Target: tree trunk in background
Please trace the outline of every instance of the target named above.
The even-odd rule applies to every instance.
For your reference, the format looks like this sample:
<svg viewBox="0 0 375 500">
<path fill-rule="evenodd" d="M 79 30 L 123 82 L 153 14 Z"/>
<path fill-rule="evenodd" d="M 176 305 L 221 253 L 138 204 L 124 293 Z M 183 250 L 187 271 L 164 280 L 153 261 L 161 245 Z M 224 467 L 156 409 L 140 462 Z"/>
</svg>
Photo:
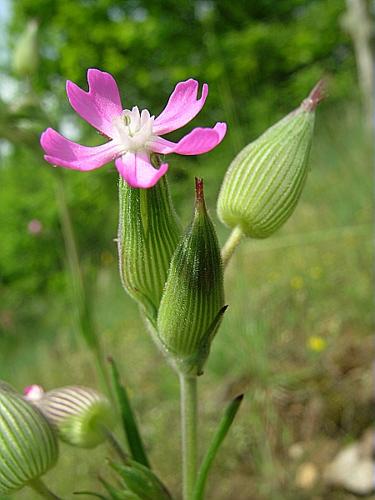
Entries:
<svg viewBox="0 0 375 500">
<path fill-rule="evenodd" d="M 374 103 L 374 56 L 373 52 L 372 41 L 374 34 L 374 23 L 369 11 L 367 0 L 346 0 L 347 9 L 343 19 L 343 27 L 350 35 L 353 41 L 355 55 L 357 66 L 358 77 L 364 105 L 367 123 L 370 129 L 373 123 Z"/>
</svg>

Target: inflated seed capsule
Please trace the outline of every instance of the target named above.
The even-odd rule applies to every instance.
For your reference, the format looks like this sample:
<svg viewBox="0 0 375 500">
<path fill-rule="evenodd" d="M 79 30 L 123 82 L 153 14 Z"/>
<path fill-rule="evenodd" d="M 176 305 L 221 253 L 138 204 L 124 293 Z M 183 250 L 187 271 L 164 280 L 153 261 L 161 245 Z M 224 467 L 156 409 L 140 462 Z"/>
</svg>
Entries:
<svg viewBox="0 0 375 500">
<path fill-rule="evenodd" d="M 202 179 L 196 179 L 196 192 L 195 213 L 191 224 L 182 238 L 173 256 L 158 314 L 157 328 L 159 337 L 166 351 L 178 366 L 178 370 L 199 374 L 209 351 L 210 343 L 220 323 L 224 309 L 223 270 L 218 242 L 215 230 L 205 205 Z"/>
<path fill-rule="evenodd" d="M 131 188 L 120 176 L 119 187 L 119 196 L 120 202 L 119 213 L 118 246 L 120 273 L 123 286 L 130 296 L 140 304 L 148 318 L 155 324 L 158 309 L 167 275 L 170 261 L 181 234 L 180 226 L 170 197 L 166 176 L 163 176 L 155 186 L 149 189 Z M 156 155 L 152 161 L 157 161 Z"/>
<path fill-rule="evenodd" d="M 218 215 L 222 222 L 232 228 L 238 227 L 246 236 L 257 238 L 265 238 L 269 236 L 275 231 L 289 218 L 297 204 L 305 183 L 308 171 L 308 158 L 312 142 L 315 116 L 315 108 L 324 96 L 324 86 L 322 80 L 314 88 L 308 97 L 298 108 L 270 128 L 257 139 L 244 148 L 232 162 L 225 176 L 218 199 Z"/>
<path fill-rule="evenodd" d="M 42 397 L 34 402 L 43 413 L 49 421 L 56 429 L 61 440 L 71 445 L 83 448 L 92 448 L 102 443 L 107 438 L 107 432 L 113 425 L 113 411 L 107 398 L 93 389 L 80 386 L 69 386 L 58 388 L 44 393 Z"/>
<path fill-rule="evenodd" d="M 58 444 L 53 428 L 39 410 L 25 400 L 21 396 L 6 388 L 6 390 L 0 390 L 0 494 L 8 494 L 16 491 L 42 475 L 55 465 L 58 455 Z"/>
</svg>

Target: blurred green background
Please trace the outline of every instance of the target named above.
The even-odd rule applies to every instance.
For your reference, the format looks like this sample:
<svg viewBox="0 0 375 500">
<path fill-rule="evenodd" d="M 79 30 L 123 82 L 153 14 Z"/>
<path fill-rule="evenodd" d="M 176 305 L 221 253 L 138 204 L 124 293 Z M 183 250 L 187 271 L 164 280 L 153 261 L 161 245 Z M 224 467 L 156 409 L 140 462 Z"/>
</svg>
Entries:
<svg viewBox="0 0 375 500">
<path fill-rule="evenodd" d="M 55 126 L 72 139 L 87 144 L 101 143 L 100 137 L 70 109 L 64 92 L 67 78 L 86 88 L 86 68 L 95 67 L 112 73 L 120 85 L 124 106 L 146 108 L 157 116 L 177 82 L 192 77 L 209 84 L 209 96 L 204 109 L 195 120 L 171 139 L 197 125 L 210 126 L 219 120 L 228 122 L 227 138 L 215 151 L 197 158 L 171 156 L 169 178 L 175 205 L 185 225 L 192 211 L 194 175 L 205 178 L 207 199 L 222 244 L 230 232 L 215 219 L 215 203 L 224 173 L 235 154 L 270 125 L 299 104 L 322 75 L 329 81 L 329 97 L 318 110 L 310 173 L 299 207 L 285 226 L 267 241 L 244 241 L 226 272 L 226 297 L 230 307 L 201 380 L 201 445 L 207 445 L 221 409 L 231 397 L 245 390 L 246 400 L 212 471 L 207 498 L 217 500 L 352 499 L 355 495 L 326 485 L 323 479 L 325 468 L 340 447 L 361 437 L 371 424 L 373 396 L 371 378 L 373 317 L 372 312 L 372 143 L 364 111 L 370 104 L 360 91 L 362 74 L 357 72 L 354 25 L 349 23 L 344 0 L 289 0 L 277 1 L 97 0 L 0 0 L 2 39 L 0 69 L 0 376 L 20 389 L 34 382 L 49 388 L 70 384 L 96 385 L 92 359 L 77 331 L 77 312 L 64 242 L 67 235 L 61 206 L 68 207 L 77 242 L 78 252 L 94 323 L 107 354 L 115 354 L 131 393 L 153 464 L 175 494 L 180 490 L 179 470 L 178 381 L 156 351 L 139 318 L 136 306 L 122 290 L 118 274 L 115 239 L 117 228 L 117 175 L 113 165 L 88 173 L 52 169 L 43 159 L 37 138 L 46 126 Z M 64 446 L 59 466 L 45 480 L 63 498 L 72 498 L 72 491 L 100 489 L 96 475 L 105 472 L 105 446 L 89 453 Z M 27 489 L 14 496 L 21 499 L 35 498 Z M 30 21 L 38 24 L 37 40 L 30 33 Z"/>
</svg>

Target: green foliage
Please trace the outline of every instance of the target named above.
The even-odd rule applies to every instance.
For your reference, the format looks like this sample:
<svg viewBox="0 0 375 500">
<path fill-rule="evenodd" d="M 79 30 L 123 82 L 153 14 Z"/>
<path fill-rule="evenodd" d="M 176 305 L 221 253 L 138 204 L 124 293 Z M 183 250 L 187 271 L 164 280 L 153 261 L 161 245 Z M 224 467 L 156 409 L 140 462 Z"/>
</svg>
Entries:
<svg viewBox="0 0 375 500">
<path fill-rule="evenodd" d="M 53 89 L 63 95 L 64 89 L 61 80 L 70 79 L 85 86 L 85 68 L 98 67 L 113 73 L 119 82 L 128 105 L 146 106 L 154 113 L 159 112 L 162 100 L 171 90 L 176 81 L 194 77 L 210 84 L 210 105 L 203 113 L 211 119 L 225 118 L 230 126 L 239 123 L 248 131 L 259 132 L 267 126 L 270 116 L 284 112 L 325 73 L 332 74 L 333 82 L 330 100 L 350 95 L 353 84 L 353 60 L 348 36 L 340 30 L 339 20 L 345 6 L 343 0 L 291 0 L 280 2 L 261 0 L 256 2 L 224 1 L 205 2 L 144 0 L 133 1 L 107 0 L 94 1 L 70 0 L 59 2 L 52 0 L 21 0 L 14 2 L 13 41 L 23 31 L 26 21 L 32 18 L 37 18 L 41 26 L 40 41 L 44 56 L 37 79 L 40 90 Z"/>
</svg>

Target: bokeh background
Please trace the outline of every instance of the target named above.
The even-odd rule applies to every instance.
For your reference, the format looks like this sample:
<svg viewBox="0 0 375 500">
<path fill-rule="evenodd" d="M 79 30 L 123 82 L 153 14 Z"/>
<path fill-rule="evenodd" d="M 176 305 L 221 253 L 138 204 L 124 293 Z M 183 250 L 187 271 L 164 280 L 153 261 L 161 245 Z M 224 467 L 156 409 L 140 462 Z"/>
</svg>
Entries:
<svg viewBox="0 0 375 500">
<path fill-rule="evenodd" d="M 204 177 L 208 204 L 222 244 L 230 232 L 216 220 L 215 203 L 223 176 L 234 154 L 278 119 L 297 106 L 321 76 L 328 78 L 329 98 L 318 108 L 310 176 L 297 210 L 283 228 L 266 241 L 244 241 L 226 273 L 226 297 L 230 307 L 201 380 L 201 446 L 206 447 L 221 410 L 234 395 L 244 391 L 247 397 L 212 471 L 206 498 L 220 500 L 356 499 L 357 495 L 338 478 L 336 487 L 326 480 L 330 462 L 350 443 L 367 448 L 371 434 L 373 394 L 371 367 L 374 357 L 372 334 L 372 235 L 371 46 L 373 39 L 371 5 L 361 0 L 261 0 L 250 2 L 235 0 L 0 0 L 1 30 L 0 55 L 0 377 L 20 389 L 34 382 L 49 388 L 75 383 L 97 386 L 92 358 L 79 334 L 82 305 L 77 298 L 77 272 L 83 276 L 91 325 L 98 332 L 106 354 L 115 354 L 133 400 L 153 465 L 176 495 L 180 488 L 179 469 L 178 386 L 176 377 L 156 351 L 139 318 L 137 308 L 122 289 L 118 275 L 115 239 L 117 228 L 117 175 L 113 165 L 88 173 L 54 169 L 44 162 L 37 138 L 46 126 L 55 126 L 71 138 L 89 145 L 101 143 L 101 138 L 71 111 L 64 93 L 67 78 L 86 88 L 86 68 L 94 67 L 111 72 L 119 82 L 125 107 L 136 105 L 159 114 L 176 82 L 192 77 L 209 84 L 209 96 L 205 107 L 190 127 L 225 120 L 230 125 L 226 139 L 218 149 L 199 158 L 171 157 L 169 178 L 174 202 L 184 224 L 188 223 L 192 211 L 194 175 Z M 91 453 L 63 446 L 59 465 L 45 480 L 63 498 L 72 498 L 72 491 L 100 489 L 97 474 L 105 474 L 108 450 L 103 446 Z M 23 490 L 15 498 L 34 499 L 32 492 Z M 351 473 L 361 466 L 359 459 L 350 467 Z"/>
</svg>

